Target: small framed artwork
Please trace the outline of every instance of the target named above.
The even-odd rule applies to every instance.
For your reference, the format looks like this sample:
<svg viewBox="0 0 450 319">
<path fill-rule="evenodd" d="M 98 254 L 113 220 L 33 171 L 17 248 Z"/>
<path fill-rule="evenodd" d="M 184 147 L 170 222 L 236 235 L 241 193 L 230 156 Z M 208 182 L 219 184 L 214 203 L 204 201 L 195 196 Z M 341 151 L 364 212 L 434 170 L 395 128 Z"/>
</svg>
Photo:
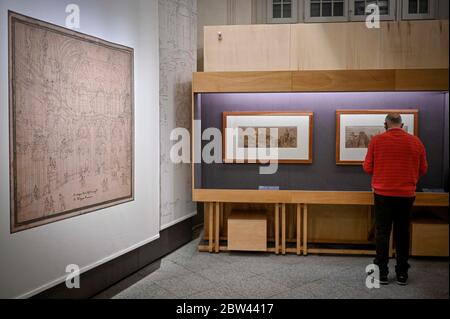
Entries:
<svg viewBox="0 0 450 319">
<path fill-rule="evenodd" d="M 282 163 L 312 163 L 312 145 L 313 123 L 313 112 L 223 112 L 223 157 L 225 163 L 267 163 L 268 161 Z"/>
<path fill-rule="evenodd" d="M 387 113 L 397 113 L 401 115 L 403 124 L 403 129 L 410 134 L 418 136 L 418 110 L 403 109 L 403 110 L 388 109 L 386 110 L 336 110 L 336 164 L 341 165 L 361 165 L 365 158 L 370 141 L 374 136 L 385 132 L 384 124 Z"/>
</svg>

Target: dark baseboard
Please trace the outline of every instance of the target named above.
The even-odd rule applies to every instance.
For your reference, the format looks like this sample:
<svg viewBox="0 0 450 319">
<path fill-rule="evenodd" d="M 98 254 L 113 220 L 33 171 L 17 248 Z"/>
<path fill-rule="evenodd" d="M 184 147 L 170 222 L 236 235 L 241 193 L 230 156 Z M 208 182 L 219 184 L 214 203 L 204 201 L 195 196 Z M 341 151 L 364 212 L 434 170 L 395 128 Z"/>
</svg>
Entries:
<svg viewBox="0 0 450 319">
<path fill-rule="evenodd" d="M 46 290 L 32 297 L 34 299 L 85 299 L 93 297 L 143 268 L 153 263 L 158 266 L 153 271 L 159 268 L 159 263 L 154 262 L 192 240 L 192 217 L 160 232 L 160 238 L 114 259 L 90 270 L 80 275 L 80 288 L 74 289 L 68 289 L 64 282 Z"/>
</svg>

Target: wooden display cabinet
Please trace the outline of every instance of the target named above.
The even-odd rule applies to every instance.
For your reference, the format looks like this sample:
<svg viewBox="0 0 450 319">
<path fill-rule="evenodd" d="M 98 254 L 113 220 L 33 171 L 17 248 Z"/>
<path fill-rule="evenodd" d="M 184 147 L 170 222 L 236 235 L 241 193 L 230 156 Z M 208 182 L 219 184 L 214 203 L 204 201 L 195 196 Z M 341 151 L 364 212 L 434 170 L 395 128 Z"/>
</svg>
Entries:
<svg viewBox="0 0 450 319">
<path fill-rule="evenodd" d="M 449 223 L 429 220 L 413 220 L 411 224 L 411 256 L 426 256 L 449 257 Z"/>
<path fill-rule="evenodd" d="M 303 254 L 312 253 L 357 254 L 375 254 L 374 246 L 369 248 L 367 244 L 373 243 L 373 211 L 373 193 L 361 191 L 254 190 L 232 189 L 212 189 L 196 188 L 196 169 L 201 169 L 201 165 L 192 164 L 192 198 L 194 202 L 204 203 L 205 221 L 205 243 L 200 243 L 199 250 L 212 252 L 227 251 L 230 243 L 220 245 L 227 241 L 229 215 L 232 209 L 254 209 L 253 205 L 258 205 L 267 211 L 267 243 L 266 252 Z M 272 92 L 345 92 L 448 91 L 448 69 L 396 69 L 389 70 L 290 71 L 252 72 L 206 72 L 193 74 L 192 119 L 194 128 L 196 95 L 201 93 Z M 412 255 L 442 256 L 448 254 L 448 224 L 437 224 L 432 222 L 427 224 L 412 223 Z M 414 205 L 418 207 L 449 207 L 449 193 L 418 193 Z M 234 232 L 238 229 L 231 214 L 231 230 L 233 237 L 230 247 L 247 247 L 253 238 L 236 236 Z M 325 242 L 331 244 L 360 244 L 360 248 L 332 248 L 313 245 Z M 192 163 L 196 162 L 195 153 L 196 145 L 200 140 L 193 129 L 192 142 Z M 330 211 L 346 212 L 342 214 L 336 214 L 332 222 L 328 222 Z M 394 253 L 394 246 L 391 239 L 391 257 Z M 252 250 L 263 250 L 261 245 Z M 426 241 L 423 236 L 428 236 Z"/>
<path fill-rule="evenodd" d="M 265 211 L 235 211 L 237 210 L 231 212 L 227 219 L 227 224 L 228 228 L 227 232 L 228 250 L 233 251 L 267 251 L 267 215 Z"/>
</svg>

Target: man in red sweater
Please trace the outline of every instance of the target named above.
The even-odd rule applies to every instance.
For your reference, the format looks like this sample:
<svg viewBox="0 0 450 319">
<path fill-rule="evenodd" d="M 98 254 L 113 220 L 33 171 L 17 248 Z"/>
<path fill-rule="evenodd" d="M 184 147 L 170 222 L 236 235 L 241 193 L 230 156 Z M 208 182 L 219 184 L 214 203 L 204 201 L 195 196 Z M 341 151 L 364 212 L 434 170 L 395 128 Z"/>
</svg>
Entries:
<svg viewBox="0 0 450 319">
<path fill-rule="evenodd" d="M 374 262 L 380 269 L 380 284 L 388 284 L 389 240 L 393 223 L 396 242 L 396 251 L 397 263 L 396 267 L 397 283 L 403 285 L 407 285 L 409 263 L 408 265 L 410 234 L 410 214 L 415 198 L 416 185 L 420 177 L 426 173 L 427 169 L 426 151 L 421 141 L 416 137 L 404 131 L 401 116 L 397 114 L 388 114 L 385 120 L 385 133 L 375 136 L 369 144 L 368 151 L 363 166 L 364 171 L 372 175 L 372 186 L 374 193 L 376 228 L 376 257 Z"/>
</svg>

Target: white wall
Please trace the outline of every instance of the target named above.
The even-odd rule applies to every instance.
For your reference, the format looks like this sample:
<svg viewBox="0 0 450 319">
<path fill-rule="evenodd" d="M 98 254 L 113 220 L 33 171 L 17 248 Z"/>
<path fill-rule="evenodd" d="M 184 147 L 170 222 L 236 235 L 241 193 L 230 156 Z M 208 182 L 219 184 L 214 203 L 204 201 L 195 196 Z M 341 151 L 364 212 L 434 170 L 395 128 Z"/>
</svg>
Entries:
<svg viewBox="0 0 450 319">
<path fill-rule="evenodd" d="M 65 267 L 69 264 L 78 264 L 83 270 L 87 270 L 132 249 L 158 238 L 159 233 L 159 136 L 158 75 L 159 71 L 158 40 L 158 0 L 152 0 L 75 0 L 1 0 L 0 5 L 0 298 L 23 297 L 29 296 L 65 280 Z M 13 234 L 10 234 L 9 185 L 8 99 L 7 14 L 8 9 L 56 24 L 65 26 L 65 6 L 70 3 L 79 4 L 81 11 L 81 32 L 135 48 L 135 201 Z"/>
</svg>

